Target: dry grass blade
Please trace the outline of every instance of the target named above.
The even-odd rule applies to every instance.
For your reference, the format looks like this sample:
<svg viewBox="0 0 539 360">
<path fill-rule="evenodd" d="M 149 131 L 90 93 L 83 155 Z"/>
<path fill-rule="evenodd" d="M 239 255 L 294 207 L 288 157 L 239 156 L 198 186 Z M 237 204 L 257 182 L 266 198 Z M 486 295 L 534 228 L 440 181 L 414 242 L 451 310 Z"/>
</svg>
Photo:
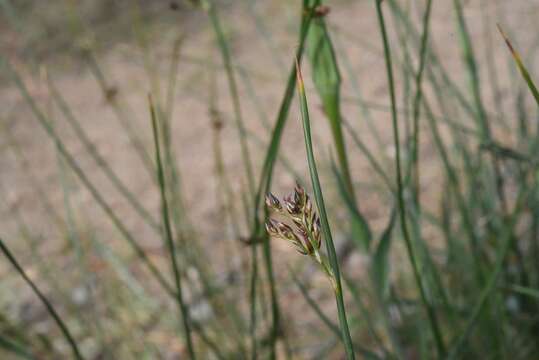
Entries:
<svg viewBox="0 0 539 360">
<path fill-rule="evenodd" d="M 511 54 L 515 61 L 520 72 L 527 84 L 537 104 L 539 105 L 539 92 L 532 79 L 527 69 L 524 65 L 520 55 L 516 49 L 513 46 L 509 39 L 506 35 L 501 26 L 497 24 L 498 29 L 501 35 L 504 39 L 511 53 Z"/>
</svg>

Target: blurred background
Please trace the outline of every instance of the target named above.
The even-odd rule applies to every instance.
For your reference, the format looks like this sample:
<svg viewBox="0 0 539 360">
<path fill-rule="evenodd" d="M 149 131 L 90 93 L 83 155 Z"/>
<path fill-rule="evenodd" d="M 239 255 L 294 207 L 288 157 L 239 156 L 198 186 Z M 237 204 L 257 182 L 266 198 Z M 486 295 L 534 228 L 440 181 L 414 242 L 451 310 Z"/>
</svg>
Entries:
<svg viewBox="0 0 539 360">
<path fill-rule="evenodd" d="M 283 358 L 344 359 L 333 294 L 322 271 L 282 239 L 269 240 L 281 324 L 274 330 L 271 284 L 265 249 L 253 232 L 252 213 L 256 208 L 250 182 L 258 189 L 264 164 L 300 39 L 300 24 L 305 15 L 301 1 L 267 0 L 178 1 L 94 0 L 0 0 L 0 238 L 62 317 L 86 359 L 189 359 L 180 311 L 154 273 L 173 283 L 163 222 L 148 95 L 152 97 L 160 124 L 172 229 L 198 359 Z M 496 26 L 502 26 L 533 76 L 537 67 L 539 3 L 528 0 L 433 1 L 421 105 L 415 103 L 426 0 L 388 0 L 382 2 L 391 45 L 403 164 L 411 162 L 414 110 L 419 109 L 419 164 L 416 182 L 403 190 L 422 273 L 435 274 L 423 280 L 439 313 L 448 349 L 458 342 L 499 258 L 506 237 L 516 238 L 492 293 L 460 358 L 476 358 L 486 348 L 490 358 L 535 358 L 537 327 L 537 229 L 537 106 Z M 319 86 L 312 81 L 318 70 L 308 56 L 302 60 L 315 152 L 340 266 L 347 284 L 344 293 L 358 358 L 436 358 L 435 344 L 422 309 L 399 225 L 392 228 L 396 205 L 395 146 L 384 50 L 374 1 L 331 0 L 322 18 L 332 43 L 341 78 L 339 103 L 350 176 L 355 193 L 353 213 L 335 171 L 335 138 Z M 68 359 L 72 357 L 68 343 L 40 300 L 5 258 L 0 256 L 0 358 Z M 297 96 L 293 95 L 269 189 L 280 197 L 293 190 L 296 179 L 312 193 Z M 254 178 L 245 177 L 244 143 L 248 150 Z M 480 254 L 471 261 L 467 237 L 475 238 Z M 393 238 L 387 249 L 378 247 L 388 229 Z M 483 118 L 490 131 L 485 137 Z"/>
</svg>

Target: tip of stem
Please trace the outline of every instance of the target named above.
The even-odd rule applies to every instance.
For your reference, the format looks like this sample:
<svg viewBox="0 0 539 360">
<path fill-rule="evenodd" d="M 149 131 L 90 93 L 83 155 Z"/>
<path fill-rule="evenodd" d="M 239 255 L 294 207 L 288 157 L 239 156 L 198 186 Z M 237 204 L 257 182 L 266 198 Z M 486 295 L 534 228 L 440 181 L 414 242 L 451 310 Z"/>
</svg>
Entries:
<svg viewBox="0 0 539 360">
<path fill-rule="evenodd" d="M 509 39 L 503 30 L 499 23 L 497 25 L 498 30 L 503 38 L 509 49 L 513 57 L 518 61 L 520 60 L 520 57 L 518 53 L 514 48 L 511 43 Z"/>
<path fill-rule="evenodd" d="M 296 75 L 297 79 L 298 89 L 300 93 L 304 93 L 304 85 L 303 78 L 302 76 L 300 63 L 298 58 L 296 57 L 295 61 L 296 67 Z"/>
</svg>

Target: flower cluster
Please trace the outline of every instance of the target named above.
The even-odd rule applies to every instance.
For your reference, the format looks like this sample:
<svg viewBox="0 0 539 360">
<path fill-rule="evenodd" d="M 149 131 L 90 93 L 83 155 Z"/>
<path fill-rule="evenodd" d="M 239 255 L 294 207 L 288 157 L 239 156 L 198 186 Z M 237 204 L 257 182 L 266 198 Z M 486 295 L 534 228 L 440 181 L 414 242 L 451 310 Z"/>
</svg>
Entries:
<svg viewBox="0 0 539 360">
<path fill-rule="evenodd" d="M 333 287 L 334 291 L 338 291 L 335 275 L 326 258 L 320 253 L 321 239 L 322 237 L 320 219 L 317 214 L 309 197 L 301 186 L 297 182 L 293 193 L 287 196 L 281 201 L 274 195 L 269 192 L 266 196 L 266 205 L 273 215 L 277 215 L 289 222 L 292 226 L 282 221 L 271 218 L 266 222 L 266 230 L 271 237 L 280 238 L 289 241 L 301 254 L 309 256 L 319 264 L 328 277 Z"/>
<path fill-rule="evenodd" d="M 315 210 L 309 197 L 300 185 L 296 184 L 294 192 L 283 199 L 282 204 L 276 196 L 270 193 L 266 194 L 266 205 L 272 212 L 290 220 L 294 227 L 276 219 L 270 218 L 266 224 L 266 229 L 269 235 L 276 238 L 282 238 L 292 243 L 299 252 L 304 255 L 312 255 L 318 252 L 321 244 L 321 231 L 320 220 Z"/>
</svg>

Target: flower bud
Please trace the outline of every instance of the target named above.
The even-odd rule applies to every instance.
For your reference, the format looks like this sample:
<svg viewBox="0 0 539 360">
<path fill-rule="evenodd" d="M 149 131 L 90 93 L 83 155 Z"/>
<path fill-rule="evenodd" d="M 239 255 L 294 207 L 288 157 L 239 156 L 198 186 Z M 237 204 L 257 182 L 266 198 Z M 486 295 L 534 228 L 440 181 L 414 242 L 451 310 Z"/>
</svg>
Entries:
<svg viewBox="0 0 539 360">
<path fill-rule="evenodd" d="M 314 244 L 317 249 L 319 249 L 321 245 L 321 229 L 320 218 L 315 215 L 313 216 L 312 227 L 312 234 L 314 241 L 315 239 L 315 244 Z"/>
<path fill-rule="evenodd" d="M 312 213 L 313 207 L 312 208 L 312 203 L 310 199 L 306 194 L 305 197 L 304 212 L 308 218 L 309 217 L 310 217 Z"/>
<path fill-rule="evenodd" d="M 286 239 L 291 240 L 293 239 L 295 235 L 293 229 L 288 225 L 284 223 L 277 221 L 276 222 L 276 227 L 279 233 L 282 237 Z"/>
<path fill-rule="evenodd" d="M 301 217 L 297 217 L 293 216 L 295 217 L 291 217 L 292 222 L 293 220 L 294 225 L 300 229 L 304 226 L 303 218 Z"/>
<path fill-rule="evenodd" d="M 297 181 L 294 190 L 294 196 L 296 200 L 297 203 L 301 206 L 304 204 L 307 196 L 305 192 L 305 190 Z"/>
<path fill-rule="evenodd" d="M 301 243 L 304 250 L 304 254 L 307 255 L 311 255 L 314 251 L 313 245 L 312 244 L 307 233 L 304 229 L 300 229 L 299 233 L 300 235 Z"/>
<path fill-rule="evenodd" d="M 286 209 L 290 215 L 295 216 L 296 216 L 300 214 L 300 208 L 296 200 L 294 195 L 289 195 L 285 197 L 283 201 L 286 208 Z"/>
<path fill-rule="evenodd" d="M 282 210 L 282 207 L 280 203 L 278 198 L 270 192 L 271 193 L 267 193 L 265 199 L 266 206 L 270 209 L 275 211 L 279 211 Z"/>
<path fill-rule="evenodd" d="M 295 190 L 296 194 L 297 192 L 299 196 L 301 196 L 305 195 L 305 191 L 303 187 L 300 185 L 298 181 L 296 181 L 294 190 Z"/>
<path fill-rule="evenodd" d="M 270 236 L 279 236 L 279 232 L 276 226 L 276 221 L 272 219 L 270 219 L 265 223 L 265 227 L 267 232 Z"/>
</svg>

